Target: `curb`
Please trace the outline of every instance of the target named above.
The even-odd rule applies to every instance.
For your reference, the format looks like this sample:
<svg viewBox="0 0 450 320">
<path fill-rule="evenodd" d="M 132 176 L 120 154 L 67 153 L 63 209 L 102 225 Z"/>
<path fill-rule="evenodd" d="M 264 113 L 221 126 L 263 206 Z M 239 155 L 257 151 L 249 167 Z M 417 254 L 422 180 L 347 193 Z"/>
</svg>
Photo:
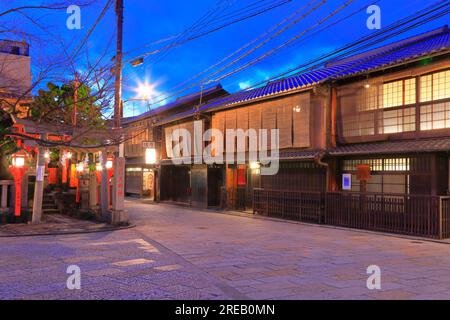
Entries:
<svg viewBox="0 0 450 320">
<path fill-rule="evenodd" d="M 105 228 L 97 230 L 72 231 L 63 232 L 41 233 L 29 233 L 10 235 L 0 235 L 0 238 L 8 238 L 23 237 L 44 236 L 51 236 L 66 235 L 87 234 L 94 233 L 109 232 L 125 230 L 134 228 L 137 226 L 133 224 L 127 226 L 117 227 Z"/>
<path fill-rule="evenodd" d="M 192 210 L 192 211 L 208 213 L 220 214 L 251 219 L 255 219 L 271 221 L 275 222 L 302 225 L 311 227 L 332 229 L 346 231 L 350 231 L 356 233 L 377 235 L 395 238 L 417 241 L 426 242 L 436 243 L 441 244 L 450 245 L 450 240 L 443 240 L 427 238 L 421 237 L 387 233 L 383 232 L 359 229 L 348 228 L 344 227 L 321 224 L 316 224 L 278 218 L 255 215 L 254 214 L 236 211 L 227 211 L 208 209 L 191 207 L 189 206 L 181 206 L 176 204 L 160 202 L 158 203 L 151 203 L 147 201 L 139 199 L 130 199 L 129 197 L 128 201 L 139 201 L 140 203 L 152 205 L 163 205 L 168 206 L 181 207 Z"/>
</svg>

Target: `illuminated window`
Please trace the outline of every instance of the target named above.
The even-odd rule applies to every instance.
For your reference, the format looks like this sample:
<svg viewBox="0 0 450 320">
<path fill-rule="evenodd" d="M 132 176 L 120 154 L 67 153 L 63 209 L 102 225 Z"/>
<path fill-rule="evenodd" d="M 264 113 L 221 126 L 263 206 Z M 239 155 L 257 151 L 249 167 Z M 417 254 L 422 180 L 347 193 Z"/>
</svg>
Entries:
<svg viewBox="0 0 450 320">
<path fill-rule="evenodd" d="M 374 110 L 378 109 L 378 85 L 373 85 L 367 86 L 369 87 L 364 86 L 361 88 L 357 107 L 358 111 L 363 111 Z"/>
<path fill-rule="evenodd" d="M 396 171 L 410 171 L 410 158 L 388 158 L 386 159 L 368 159 L 346 160 L 343 161 L 343 171 L 356 171 L 356 167 L 361 164 L 370 166 L 371 171 L 391 171 L 389 172 Z"/>
<path fill-rule="evenodd" d="M 383 111 L 380 115 L 379 124 L 379 133 L 382 134 L 400 133 L 403 132 L 414 131 L 416 126 L 415 111 L 414 106 L 409 108 L 404 108 L 400 109 Z"/>
<path fill-rule="evenodd" d="M 358 114 L 346 117 L 343 121 L 343 126 L 344 136 L 351 137 L 355 136 L 372 135 L 375 133 L 375 118 L 374 113 L 358 113 Z"/>
<path fill-rule="evenodd" d="M 383 103 L 382 107 L 385 108 L 393 107 L 398 106 L 402 106 L 403 104 L 403 81 L 397 81 L 395 82 L 385 83 L 383 86 Z"/>
<path fill-rule="evenodd" d="M 415 104 L 416 102 L 416 79 L 414 78 L 406 80 L 404 82 L 405 91 L 404 89 L 404 104 L 406 105 Z"/>
<path fill-rule="evenodd" d="M 433 101 L 450 98 L 450 70 L 444 71 L 435 73 L 430 75 L 422 76 L 420 79 L 420 102 L 426 102 Z"/>
<path fill-rule="evenodd" d="M 371 170 L 371 177 L 367 183 L 366 187 L 368 192 L 373 193 L 398 193 L 400 194 L 409 193 L 410 189 L 410 184 L 411 158 L 388 158 L 384 159 L 361 159 L 343 160 L 342 173 L 352 173 L 352 179 L 351 192 L 361 192 L 361 185 L 356 175 L 356 167 L 360 164 L 365 164 L 370 166 Z"/>
<path fill-rule="evenodd" d="M 400 106 L 412 104 L 416 103 L 416 81 L 415 77 L 410 79 L 396 81 L 383 84 L 383 90 L 382 94 L 383 102 L 382 108 L 387 108 Z"/>
<path fill-rule="evenodd" d="M 450 102 L 443 102 L 441 103 L 437 103 L 424 105 L 420 107 L 420 128 L 422 131 L 439 129 L 450 128 Z"/>
</svg>

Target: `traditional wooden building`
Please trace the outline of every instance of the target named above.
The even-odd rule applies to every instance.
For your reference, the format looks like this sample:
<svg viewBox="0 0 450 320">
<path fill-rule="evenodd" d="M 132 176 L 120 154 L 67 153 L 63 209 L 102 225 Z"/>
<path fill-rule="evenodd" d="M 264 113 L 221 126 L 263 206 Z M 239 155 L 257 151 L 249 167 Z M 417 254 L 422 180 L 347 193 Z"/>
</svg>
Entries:
<svg viewBox="0 0 450 320">
<path fill-rule="evenodd" d="M 176 199 L 163 190 L 167 190 L 167 184 L 159 185 L 160 175 L 165 173 L 161 168 L 162 160 L 166 159 L 166 154 L 163 145 L 163 132 L 164 130 L 161 125 L 157 125 L 161 120 L 176 117 L 178 113 L 190 112 L 196 108 L 202 101 L 207 102 L 212 99 L 224 96 L 228 94 L 220 85 L 199 92 L 181 97 L 174 101 L 156 109 L 149 111 L 138 116 L 123 118 L 123 127 L 128 132 L 130 137 L 125 143 L 126 171 L 126 194 L 148 198 L 155 200 L 159 199 L 161 194 L 163 200 Z M 154 149 L 156 154 L 151 155 L 157 161 L 146 161 L 146 152 Z"/>
<path fill-rule="evenodd" d="M 164 119 L 158 123 L 164 127 L 165 146 L 163 150 L 166 171 L 161 188 L 161 197 L 176 191 L 176 196 L 172 195 L 176 200 L 200 207 L 221 207 L 230 209 L 249 210 L 253 209 L 254 190 L 261 188 L 275 192 L 282 190 L 297 191 L 308 191 L 320 193 L 326 191 L 326 166 L 320 161 L 322 152 L 326 147 L 324 134 L 327 97 L 327 91 L 307 84 L 291 90 L 279 81 L 268 84 L 266 87 L 220 98 L 204 104 L 197 110 L 191 110 Z M 213 137 L 214 144 L 218 144 L 218 138 L 223 146 L 223 162 L 209 164 L 205 163 L 174 165 L 174 156 L 170 154 L 174 144 L 171 137 L 175 129 L 187 129 L 194 136 L 194 120 L 202 122 L 201 131 L 195 135 L 203 135 L 206 130 L 213 129 L 223 133 L 220 137 Z M 270 134 L 275 129 L 279 130 L 280 163 L 277 175 L 261 175 L 264 159 L 259 158 L 249 162 L 251 151 L 261 152 L 263 148 L 270 156 L 272 148 Z M 227 161 L 227 147 L 234 143 L 234 159 L 240 154 L 246 161 L 240 164 L 235 161 Z M 246 135 L 240 144 L 238 136 L 227 142 L 226 130 L 239 130 Z M 268 144 L 261 147 L 259 134 L 264 128 L 268 132 Z M 256 133 L 257 145 L 251 145 L 249 130 Z M 201 151 L 208 147 L 209 143 L 202 143 Z M 196 148 L 192 142 L 192 151 Z"/>
<path fill-rule="evenodd" d="M 331 61 L 319 68 L 269 83 L 263 87 L 235 94 L 205 103 L 195 110 L 186 111 L 162 119 L 158 124 L 164 127 L 162 148 L 163 160 L 170 164 L 160 192 L 169 197 L 203 207 L 221 205 L 233 209 L 252 209 L 256 213 L 286 218 L 359 228 L 432 237 L 450 237 L 449 179 L 450 121 L 448 116 L 450 103 L 450 33 L 447 26 L 344 59 Z M 194 119 L 202 121 L 202 131 L 212 128 L 223 132 L 229 129 L 279 130 L 279 169 L 276 175 L 261 176 L 261 163 L 174 165 L 170 153 L 174 142 L 166 139 L 177 128 L 185 128 L 192 132 Z M 235 157 L 240 153 L 248 155 L 251 147 L 247 136 L 244 144 L 237 147 Z"/>
</svg>

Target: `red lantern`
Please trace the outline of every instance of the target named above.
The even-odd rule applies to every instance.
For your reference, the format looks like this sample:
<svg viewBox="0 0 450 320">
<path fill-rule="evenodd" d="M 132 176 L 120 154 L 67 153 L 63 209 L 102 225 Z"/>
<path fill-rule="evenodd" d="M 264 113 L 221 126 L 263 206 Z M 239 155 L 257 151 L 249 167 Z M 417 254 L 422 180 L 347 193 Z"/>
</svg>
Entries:
<svg viewBox="0 0 450 320">
<path fill-rule="evenodd" d="M 8 168 L 12 174 L 14 178 L 15 188 L 15 204 L 14 213 L 17 218 L 21 215 L 21 201 L 22 183 L 23 177 L 25 173 L 26 167 L 26 155 L 24 151 L 20 151 L 12 155 L 12 165 Z"/>
</svg>

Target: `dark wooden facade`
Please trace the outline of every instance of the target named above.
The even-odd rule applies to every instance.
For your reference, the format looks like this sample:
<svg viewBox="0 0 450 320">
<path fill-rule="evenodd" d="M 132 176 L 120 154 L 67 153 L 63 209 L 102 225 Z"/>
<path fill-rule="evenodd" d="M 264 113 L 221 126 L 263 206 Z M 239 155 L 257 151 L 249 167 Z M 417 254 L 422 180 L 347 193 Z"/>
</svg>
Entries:
<svg viewBox="0 0 450 320">
<path fill-rule="evenodd" d="M 255 213 L 276 217 L 365 229 L 438 238 L 450 237 L 449 174 L 450 130 L 450 55 L 448 52 L 426 60 L 402 63 L 373 71 L 315 84 L 300 90 L 287 90 L 257 98 L 220 105 L 194 115 L 182 116 L 159 124 L 161 141 L 161 199 L 186 203 L 198 207 L 221 207 L 234 210 L 251 210 Z M 172 142 L 167 139 L 176 128 L 184 128 L 193 134 L 194 118 L 203 120 L 203 131 L 212 128 L 224 132 L 228 129 L 259 130 L 279 130 L 280 165 L 277 175 L 261 176 L 261 171 L 248 162 L 244 164 L 229 163 L 217 164 L 175 165 L 171 154 Z M 251 146 L 247 137 L 244 144 L 236 145 L 235 154 L 249 154 Z M 367 181 L 359 179 L 358 169 L 362 164 L 369 168 Z M 344 176 L 351 185 L 343 186 Z M 211 144 L 214 150 L 216 140 L 216 136 Z M 225 134 L 222 143 L 227 146 Z"/>
<path fill-rule="evenodd" d="M 175 190 L 180 190 L 180 193 L 175 192 L 176 196 L 172 196 L 171 187 L 166 185 L 167 177 L 172 177 L 172 173 L 176 174 L 181 173 L 185 178 L 184 170 L 177 171 L 177 169 L 169 170 L 161 170 L 161 165 L 167 158 L 167 154 L 165 148 L 164 126 L 160 125 L 161 119 L 173 118 L 179 113 L 185 112 L 194 109 L 201 101 L 205 102 L 229 94 L 219 85 L 201 92 L 182 97 L 166 105 L 138 116 L 123 119 L 124 127 L 130 137 L 125 143 L 126 171 L 126 193 L 130 195 L 137 195 L 141 197 L 149 197 L 155 200 L 173 199 L 176 201 L 187 200 L 190 186 L 185 189 L 183 184 L 176 186 Z M 153 165 L 147 165 L 145 162 L 145 151 L 146 147 L 143 143 L 151 143 L 156 149 L 157 163 Z M 174 123 L 178 122 L 174 119 Z"/>
</svg>

